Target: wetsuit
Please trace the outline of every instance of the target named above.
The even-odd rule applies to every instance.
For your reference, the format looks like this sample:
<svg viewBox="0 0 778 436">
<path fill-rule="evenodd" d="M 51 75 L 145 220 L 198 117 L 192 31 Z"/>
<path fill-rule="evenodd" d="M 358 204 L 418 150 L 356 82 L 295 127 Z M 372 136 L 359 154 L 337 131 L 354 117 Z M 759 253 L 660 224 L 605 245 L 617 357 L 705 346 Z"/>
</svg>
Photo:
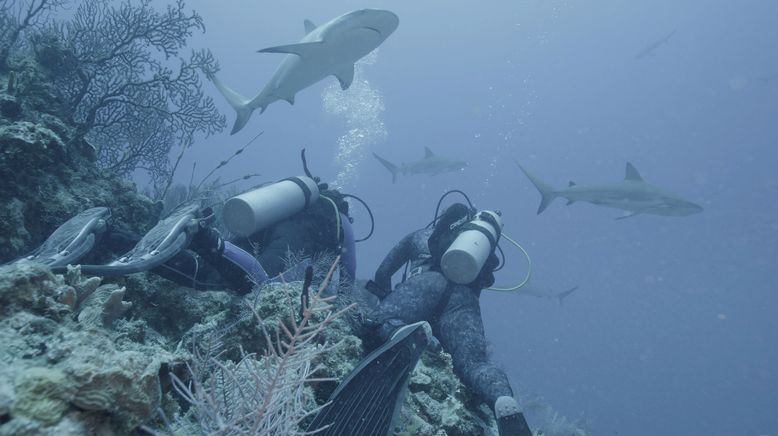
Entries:
<svg viewBox="0 0 778 436">
<path fill-rule="evenodd" d="M 422 229 L 407 235 L 389 252 L 377 269 L 374 280 L 380 289 L 391 290 L 391 276 L 407 261 L 411 261 L 411 272 L 409 277 L 383 298 L 372 317 L 379 323 L 378 332 L 382 340 L 386 340 L 395 329 L 403 325 L 425 320 L 431 324 L 434 334 L 445 350 L 451 354 L 455 372 L 465 384 L 484 401 L 492 406 L 499 396 L 513 396 L 506 374 L 487 359 L 486 342 L 479 304 L 480 288 L 451 283 L 433 264 L 428 245 L 428 239 L 432 233 L 433 229 Z"/>
</svg>

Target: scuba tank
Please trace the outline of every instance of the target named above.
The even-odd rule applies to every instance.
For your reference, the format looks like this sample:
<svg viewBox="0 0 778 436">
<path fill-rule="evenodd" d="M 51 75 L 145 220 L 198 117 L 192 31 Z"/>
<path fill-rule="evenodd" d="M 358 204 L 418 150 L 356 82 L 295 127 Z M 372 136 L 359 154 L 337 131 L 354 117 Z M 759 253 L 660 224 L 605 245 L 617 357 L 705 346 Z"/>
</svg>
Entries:
<svg viewBox="0 0 778 436">
<path fill-rule="evenodd" d="M 450 280 L 458 284 L 469 284 L 477 278 L 486 261 L 495 249 L 500 238 L 503 226 L 500 213 L 492 211 L 479 211 L 470 222 L 462 225 L 460 232 L 456 238 L 444 253 L 440 262 L 442 273 Z"/>
<path fill-rule="evenodd" d="M 232 233 L 239 236 L 248 236 L 278 221 L 282 220 L 303 210 L 312 202 L 316 201 L 319 196 L 319 189 L 316 182 L 312 178 L 304 176 L 299 176 L 286 179 L 252 190 L 229 199 L 225 204 L 222 212 L 223 220 L 228 230 Z"/>
</svg>

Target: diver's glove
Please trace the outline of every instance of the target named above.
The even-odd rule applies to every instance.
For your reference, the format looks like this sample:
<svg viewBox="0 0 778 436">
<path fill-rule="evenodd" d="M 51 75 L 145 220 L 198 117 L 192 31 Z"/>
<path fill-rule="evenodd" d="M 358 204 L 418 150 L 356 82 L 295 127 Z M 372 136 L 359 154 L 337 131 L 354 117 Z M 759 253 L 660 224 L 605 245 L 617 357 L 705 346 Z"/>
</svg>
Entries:
<svg viewBox="0 0 778 436">
<path fill-rule="evenodd" d="M 384 299 L 390 292 L 379 285 L 379 284 L 372 280 L 368 280 L 365 285 L 365 289 L 380 299 Z"/>
<path fill-rule="evenodd" d="M 200 221 L 198 230 L 193 236 L 188 248 L 205 258 L 213 258 L 220 257 L 224 250 L 224 242 L 218 230 L 203 221 Z"/>
</svg>

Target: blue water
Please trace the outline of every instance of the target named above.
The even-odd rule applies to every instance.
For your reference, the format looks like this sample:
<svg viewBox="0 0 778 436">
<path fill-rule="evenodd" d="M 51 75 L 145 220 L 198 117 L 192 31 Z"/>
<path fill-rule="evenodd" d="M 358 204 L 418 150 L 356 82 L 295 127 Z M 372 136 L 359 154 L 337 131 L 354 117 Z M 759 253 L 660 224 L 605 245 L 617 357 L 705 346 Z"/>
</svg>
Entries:
<svg viewBox="0 0 778 436">
<path fill-rule="evenodd" d="M 236 135 L 221 134 L 195 144 L 181 168 L 199 162 L 196 180 L 262 130 L 265 134 L 228 168 L 224 178 L 258 172 L 268 181 L 302 173 L 298 151 L 306 146 L 311 171 L 368 201 L 377 219 L 375 237 L 359 245 L 359 277 L 370 277 L 386 251 L 406 233 L 429 222 L 440 194 L 454 188 L 466 190 L 479 207 L 501 209 L 507 233 L 522 243 L 533 257 L 535 285 L 560 289 L 581 285 L 560 307 L 555 301 L 485 292 L 481 305 L 494 358 L 506 369 L 519 396 L 544 406 L 528 413 L 531 425 L 547 418 L 537 410 L 549 407 L 571 420 L 582 419 L 599 435 L 778 435 L 778 288 L 775 278 L 778 267 L 778 80 L 759 80 L 778 74 L 778 2 L 767 0 L 730 2 L 651 0 L 446 2 L 331 1 L 260 2 L 244 0 L 231 2 L 189 2 L 205 18 L 207 33 L 192 39 L 193 48 L 211 48 L 221 63 L 220 79 L 245 95 L 254 96 L 271 76 L 283 55 L 255 53 L 260 48 L 297 42 L 303 35 L 304 18 L 319 24 L 348 11 L 366 7 L 390 9 L 400 17 L 400 27 L 367 62 L 359 66 L 354 88 L 343 94 L 332 77 L 298 94 L 295 106 L 276 102 Z M 646 215 L 618 221 L 618 210 L 556 200 L 540 217 L 535 213 L 541 197 L 512 161 L 516 159 L 549 184 L 612 182 L 623 178 L 625 162 L 633 162 L 646 180 L 704 206 L 704 213 L 678 219 Z M 470 161 L 465 171 L 434 176 L 401 176 L 393 186 L 390 174 L 371 157 L 373 151 L 397 163 L 422 158 L 424 145 L 439 154 Z M 500 284 L 512 284 L 524 276 L 526 264 L 520 253 L 506 246 L 508 266 L 496 276 Z M 676 29 L 676 34 L 651 57 L 635 60 L 636 53 Z M 211 84 L 205 84 L 231 125 L 235 115 Z M 358 236 L 368 230 L 366 214 L 356 208 Z"/>
</svg>

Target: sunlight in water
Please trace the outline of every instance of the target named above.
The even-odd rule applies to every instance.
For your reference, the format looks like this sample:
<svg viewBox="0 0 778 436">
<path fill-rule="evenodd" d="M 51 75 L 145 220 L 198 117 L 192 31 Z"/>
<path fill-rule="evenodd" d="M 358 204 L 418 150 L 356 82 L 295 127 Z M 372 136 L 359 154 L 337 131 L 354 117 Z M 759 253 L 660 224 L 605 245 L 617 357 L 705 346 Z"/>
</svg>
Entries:
<svg viewBox="0 0 778 436">
<path fill-rule="evenodd" d="M 348 90 L 342 91 L 338 82 L 334 81 L 323 90 L 322 97 L 323 107 L 326 113 L 337 116 L 345 122 L 345 131 L 337 140 L 338 147 L 335 159 L 336 164 L 340 167 L 339 173 L 331 184 L 335 187 L 340 188 L 354 182 L 358 175 L 359 166 L 364 159 L 368 148 L 386 138 L 387 134 L 382 115 L 385 109 L 381 92 L 373 87 L 365 77 L 366 67 L 375 64 L 377 59 L 377 49 L 356 64 L 354 81 Z"/>
</svg>

